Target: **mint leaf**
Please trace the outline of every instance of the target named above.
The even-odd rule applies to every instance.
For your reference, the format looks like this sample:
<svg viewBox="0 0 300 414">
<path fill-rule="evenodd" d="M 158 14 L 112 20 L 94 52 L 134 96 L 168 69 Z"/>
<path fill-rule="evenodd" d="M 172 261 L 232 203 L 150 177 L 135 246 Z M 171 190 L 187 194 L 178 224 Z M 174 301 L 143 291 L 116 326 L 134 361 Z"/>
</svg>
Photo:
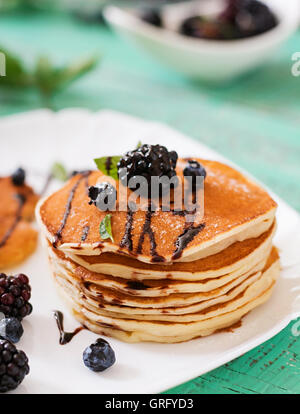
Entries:
<svg viewBox="0 0 300 414">
<path fill-rule="evenodd" d="M 110 157 L 103 157 L 95 159 L 94 160 L 98 169 L 104 174 L 111 177 L 115 180 L 118 180 L 118 170 L 117 165 L 119 161 L 121 158 L 121 156 L 114 156 Z"/>
<path fill-rule="evenodd" d="M 36 85 L 44 95 L 49 96 L 58 91 L 66 87 L 71 83 L 86 74 L 94 68 L 97 64 L 99 60 L 98 57 L 91 57 L 87 59 L 76 61 L 61 67 L 55 67 L 47 57 L 41 56 L 38 60 L 36 64 L 35 73 L 35 77 Z"/>
<path fill-rule="evenodd" d="M 31 86 L 33 82 L 32 76 L 25 67 L 21 59 L 12 53 L 0 47 L 0 51 L 5 55 L 6 65 L 6 77 L 1 77 L 0 82 L 0 86 L 5 85 L 9 86 L 13 88 Z"/>
<path fill-rule="evenodd" d="M 99 228 L 101 238 L 104 240 L 110 238 L 112 242 L 114 242 L 113 235 L 112 237 L 111 220 L 111 214 L 107 214 L 101 222 L 100 225 L 100 230 Z"/>
<path fill-rule="evenodd" d="M 51 173 L 54 178 L 60 181 L 67 181 L 68 177 L 68 174 L 66 169 L 63 165 L 62 163 L 57 162 L 55 163 L 54 163 L 51 169 Z"/>
</svg>

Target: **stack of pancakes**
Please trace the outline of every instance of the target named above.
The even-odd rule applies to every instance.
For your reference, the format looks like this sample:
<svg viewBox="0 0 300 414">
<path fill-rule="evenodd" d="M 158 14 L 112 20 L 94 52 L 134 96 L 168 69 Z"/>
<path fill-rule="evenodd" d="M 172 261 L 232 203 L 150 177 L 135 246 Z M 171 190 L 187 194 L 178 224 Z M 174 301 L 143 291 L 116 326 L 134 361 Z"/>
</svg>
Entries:
<svg viewBox="0 0 300 414">
<path fill-rule="evenodd" d="M 56 285 L 79 321 L 92 331 L 129 342 L 149 341 L 170 343 L 180 342 L 207 335 L 236 324 L 251 310 L 266 301 L 270 296 L 280 270 L 278 253 L 272 242 L 276 227 L 275 216 L 276 204 L 266 192 L 239 172 L 221 163 L 198 159 L 207 171 L 204 191 L 205 203 L 204 216 L 196 212 L 193 223 L 187 222 L 185 211 L 116 211 L 110 212 L 113 240 L 101 240 L 99 225 L 107 213 L 99 210 L 93 205 L 89 205 L 88 187 L 101 181 L 105 182 L 109 179 L 99 171 L 81 173 L 75 176 L 60 190 L 38 204 L 37 217 L 47 242 L 50 261 Z M 177 164 L 176 172 L 180 177 L 187 163 L 187 159 L 180 159 Z"/>
<path fill-rule="evenodd" d="M 33 253 L 37 244 L 37 231 L 32 227 L 31 222 L 33 221 L 35 208 L 38 198 L 31 187 L 24 183 L 20 185 L 15 185 L 11 177 L 0 177 L 0 265 L 0 269 L 7 269 L 20 263 Z"/>
</svg>

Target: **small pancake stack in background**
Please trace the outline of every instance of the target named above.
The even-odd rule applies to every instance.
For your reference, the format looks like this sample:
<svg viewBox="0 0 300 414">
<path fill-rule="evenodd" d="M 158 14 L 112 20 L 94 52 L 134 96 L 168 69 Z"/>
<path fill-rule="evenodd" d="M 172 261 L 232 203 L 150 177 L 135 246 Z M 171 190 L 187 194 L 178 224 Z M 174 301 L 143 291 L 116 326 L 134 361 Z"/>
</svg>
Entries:
<svg viewBox="0 0 300 414">
<path fill-rule="evenodd" d="M 276 204 L 266 191 L 234 169 L 219 162 L 197 159 L 207 172 L 204 191 L 205 205 L 204 216 L 195 214 L 194 223 L 187 222 L 185 212 L 171 211 L 110 211 L 113 240 L 100 238 L 99 227 L 107 213 L 89 204 L 88 188 L 108 179 L 101 171 L 79 173 L 71 178 L 63 188 L 40 202 L 37 208 L 37 217 L 47 245 L 55 283 L 77 319 L 90 330 L 128 342 L 151 341 L 163 343 L 181 342 L 208 335 L 236 324 L 250 311 L 266 301 L 270 296 L 280 271 L 279 256 L 272 242 L 276 227 Z M 176 169 L 176 174 L 181 176 L 189 160 L 179 158 Z"/>
<path fill-rule="evenodd" d="M 22 262 L 35 251 L 37 244 L 38 234 L 36 230 L 32 227 L 31 223 L 34 219 L 34 213 L 36 204 L 39 198 L 34 192 L 32 188 L 25 183 L 25 171 L 19 168 L 12 176 L 4 177 L 0 177 L 0 270 L 4 270 L 12 267 Z"/>
</svg>

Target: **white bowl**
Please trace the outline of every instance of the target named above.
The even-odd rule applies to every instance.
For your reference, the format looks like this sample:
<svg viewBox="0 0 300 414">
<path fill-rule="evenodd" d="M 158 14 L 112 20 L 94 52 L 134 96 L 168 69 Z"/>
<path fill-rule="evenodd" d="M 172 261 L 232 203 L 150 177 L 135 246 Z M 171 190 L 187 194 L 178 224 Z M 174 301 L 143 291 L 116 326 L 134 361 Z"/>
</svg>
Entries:
<svg viewBox="0 0 300 414">
<path fill-rule="evenodd" d="M 196 39 L 184 36 L 171 30 L 161 29 L 144 22 L 130 11 L 111 6 L 105 8 L 104 15 L 109 24 L 121 35 L 133 41 L 161 62 L 191 78 L 209 81 L 225 81 L 230 80 L 258 66 L 267 60 L 276 50 L 298 27 L 300 19 L 300 0 L 265 0 L 278 17 L 279 23 L 275 28 L 263 34 L 246 39 L 229 41 L 220 41 Z M 182 16 L 182 8 L 178 6 L 178 15 L 174 18 Z M 174 16 L 175 6 L 172 6 Z"/>
</svg>

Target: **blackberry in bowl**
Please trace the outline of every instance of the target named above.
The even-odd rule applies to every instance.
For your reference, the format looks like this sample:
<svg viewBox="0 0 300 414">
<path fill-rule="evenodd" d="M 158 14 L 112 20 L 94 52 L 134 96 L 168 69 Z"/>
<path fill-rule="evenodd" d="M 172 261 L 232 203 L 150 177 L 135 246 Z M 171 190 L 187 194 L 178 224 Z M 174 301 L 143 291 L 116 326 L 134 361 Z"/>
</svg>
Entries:
<svg viewBox="0 0 300 414">
<path fill-rule="evenodd" d="M 147 181 L 149 190 L 151 188 L 151 177 L 161 177 L 165 176 L 171 179 L 176 176 L 176 167 L 178 156 L 175 151 L 168 151 L 166 147 L 159 145 L 152 145 L 144 144 L 138 148 L 125 154 L 120 160 L 118 164 L 118 173 L 121 183 L 127 186 L 130 179 L 139 176 L 144 177 Z M 176 178 L 174 182 L 176 185 Z"/>
<path fill-rule="evenodd" d="M 268 30 L 258 36 L 248 36 L 234 40 L 226 30 L 227 39 L 233 40 L 213 39 L 214 27 L 206 25 L 206 31 L 210 36 L 210 38 L 183 35 L 180 29 L 184 19 L 198 15 L 210 20 L 223 21 L 222 27 L 232 26 L 229 19 L 222 16 L 226 10 L 223 6 L 223 2 L 217 2 L 215 9 L 213 6 L 214 0 L 207 2 L 198 2 L 197 11 L 191 11 L 191 7 L 188 2 L 172 9 L 167 8 L 163 10 L 164 22 L 164 30 L 148 30 L 145 24 L 140 24 L 140 18 L 136 18 L 131 11 L 112 6 L 108 6 L 104 11 L 105 17 L 112 27 L 141 47 L 160 62 L 166 65 L 189 78 L 206 82 L 221 83 L 230 81 L 261 65 L 270 58 L 289 36 L 298 30 L 300 15 L 300 5 L 299 0 L 291 0 L 287 2 L 272 0 L 261 4 L 267 4 L 271 12 L 276 18 L 277 24 L 272 30 Z M 212 14 L 208 15 L 205 3 L 212 3 L 209 9 Z M 245 23 L 243 16 L 243 28 Z"/>
<path fill-rule="evenodd" d="M 222 13 L 213 18 L 207 18 L 203 16 L 193 16 L 183 21 L 180 31 L 184 35 L 200 39 L 221 40 L 235 40 L 255 36 L 266 32 L 276 27 L 278 23 L 277 17 L 267 5 L 258 0 L 227 0 L 226 6 Z"/>
<path fill-rule="evenodd" d="M 143 10 L 139 13 L 139 17 L 144 21 L 149 24 L 153 25 L 157 27 L 162 27 L 163 25 L 162 18 L 159 10 L 157 9 L 150 9 L 148 8 Z"/>
</svg>

